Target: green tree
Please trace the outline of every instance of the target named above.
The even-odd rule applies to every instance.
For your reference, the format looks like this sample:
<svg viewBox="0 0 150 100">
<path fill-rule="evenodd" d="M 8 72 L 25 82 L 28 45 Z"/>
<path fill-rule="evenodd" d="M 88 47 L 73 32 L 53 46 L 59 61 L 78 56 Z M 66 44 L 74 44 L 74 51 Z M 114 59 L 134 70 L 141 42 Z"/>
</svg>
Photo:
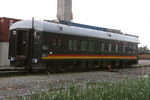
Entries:
<svg viewBox="0 0 150 100">
<path fill-rule="evenodd" d="M 147 46 L 143 46 L 138 48 L 139 53 L 150 53 L 150 51 L 148 47 Z"/>
</svg>

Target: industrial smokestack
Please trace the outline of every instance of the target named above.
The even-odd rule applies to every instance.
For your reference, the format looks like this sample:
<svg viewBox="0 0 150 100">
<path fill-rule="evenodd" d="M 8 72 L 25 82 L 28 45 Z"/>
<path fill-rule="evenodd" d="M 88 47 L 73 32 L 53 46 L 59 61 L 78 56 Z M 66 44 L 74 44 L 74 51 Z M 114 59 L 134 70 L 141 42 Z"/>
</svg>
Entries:
<svg viewBox="0 0 150 100">
<path fill-rule="evenodd" d="M 72 16 L 72 0 L 57 0 L 57 19 L 60 20 L 71 22 L 71 21 L 73 17 Z"/>
</svg>

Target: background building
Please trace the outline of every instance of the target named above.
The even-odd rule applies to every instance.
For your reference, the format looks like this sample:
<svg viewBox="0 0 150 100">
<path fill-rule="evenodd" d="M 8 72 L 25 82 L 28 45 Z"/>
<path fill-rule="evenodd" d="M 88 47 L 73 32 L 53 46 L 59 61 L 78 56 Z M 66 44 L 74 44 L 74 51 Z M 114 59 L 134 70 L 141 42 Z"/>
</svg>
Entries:
<svg viewBox="0 0 150 100">
<path fill-rule="evenodd" d="M 8 54 L 9 44 L 9 27 L 14 23 L 21 20 L 17 19 L 11 18 L 1 17 L 0 17 L 0 66 L 10 65 L 9 64 Z"/>
</svg>

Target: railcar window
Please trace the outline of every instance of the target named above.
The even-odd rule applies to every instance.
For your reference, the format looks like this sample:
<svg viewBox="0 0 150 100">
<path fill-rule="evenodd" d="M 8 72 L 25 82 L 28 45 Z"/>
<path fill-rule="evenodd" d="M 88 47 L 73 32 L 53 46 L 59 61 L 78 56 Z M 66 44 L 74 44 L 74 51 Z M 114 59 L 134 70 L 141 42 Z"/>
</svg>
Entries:
<svg viewBox="0 0 150 100">
<path fill-rule="evenodd" d="M 48 50 L 49 46 L 48 48 L 48 45 L 43 45 L 42 48 L 44 50 Z"/>
<path fill-rule="evenodd" d="M 132 46 L 126 46 L 125 49 L 127 53 L 132 53 Z"/>
<path fill-rule="evenodd" d="M 125 45 L 123 45 L 123 53 L 127 52 L 125 50 Z"/>
<path fill-rule="evenodd" d="M 81 41 L 81 50 L 87 50 L 88 48 L 88 41 Z"/>
<path fill-rule="evenodd" d="M 52 46 L 56 46 L 57 44 L 57 43 L 56 39 L 53 39 L 52 42 Z"/>
<path fill-rule="evenodd" d="M 73 48 L 73 40 L 69 40 L 69 50 L 72 50 Z"/>
<path fill-rule="evenodd" d="M 127 52 L 132 53 L 132 46 L 129 46 L 129 51 Z"/>
<path fill-rule="evenodd" d="M 95 42 L 91 41 L 90 43 L 89 41 L 89 51 L 94 51 L 95 49 Z"/>
<path fill-rule="evenodd" d="M 112 44 L 109 44 L 109 52 L 113 51 L 112 50 Z"/>
<path fill-rule="evenodd" d="M 34 40 L 36 41 L 40 40 L 40 33 L 38 32 L 34 32 Z"/>
<path fill-rule="evenodd" d="M 118 45 L 118 52 L 123 52 L 123 47 L 120 43 L 120 45 Z"/>
<path fill-rule="evenodd" d="M 102 51 L 101 50 L 101 43 L 99 43 L 98 46 L 98 50 Z"/>
<path fill-rule="evenodd" d="M 129 49 L 127 48 L 129 48 L 126 44 L 125 48 L 125 52 L 128 53 Z"/>
<path fill-rule="evenodd" d="M 73 45 L 73 49 L 76 50 L 77 50 L 77 40 L 74 40 Z"/>
<path fill-rule="evenodd" d="M 131 53 L 133 53 L 133 46 L 131 46 Z"/>
<path fill-rule="evenodd" d="M 37 45 L 41 42 L 40 41 L 41 36 L 39 32 L 35 32 L 34 35 L 34 45 L 38 46 Z M 45 42 L 44 44 L 46 44 Z"/>
<path fill-rule="evenodd" d="M 13 35 L 16 35 L 17 33 L 17 31 L 13 31 Z"/>
<path fill-rule="evenodd" d="M 137 46 L 133 46 L 133 53 L 136 53 L 137 51 Z"/>
<path fill-rule="evenodd" d="M 59 39 L 58 39 L 57 43 L 58 41 L 58 46 L 62 46 L 62 41 L 63 40 Z"/>
<path fill-rule="evenodd" d="M 35 37 L 34 35 L 34 40 L 40 40 L 40 35 L 36 35 Z"/>
<path fill-rule="evenodd" d="M 105 44 L 103 42 L 101 45 L 101 51 L 104 51 L 105 48 Z"/>
<path fill-rule="evenodd" d="M 77 40 L 69 40 L 69 50 L 77 50 Z"/>
<path fill-rule="evenodd" d="M 110 51 L 115 52 L 116 52 L 116 46 L 113 42 L 112 46 L 112 50 Z"/>
<path fill-rule="evenodd" d="M 118 44 L 116 44 L 116 52 L 118 52 Z"/>
<path fill-rule="evenodd" d="M 63 40 L 61 39 L 53 39 L 52 42 L 52 46 L 56 47 L 60 47 L 63 46 Z"/>
</svg>

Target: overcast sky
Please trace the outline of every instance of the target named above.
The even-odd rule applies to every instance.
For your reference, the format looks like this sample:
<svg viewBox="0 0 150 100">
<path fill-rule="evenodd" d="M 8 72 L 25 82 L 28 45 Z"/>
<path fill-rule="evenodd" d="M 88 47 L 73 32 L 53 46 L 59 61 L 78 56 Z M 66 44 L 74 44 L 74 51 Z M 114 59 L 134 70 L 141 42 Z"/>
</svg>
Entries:
<svg viewBox="0 0 150 100">
<path fill-rule="evenodd" d="M 138 35 L 141 42 L 140 46 L 141 45 L 147 45 L 150 49 L 150 0 L 72 0 L 73 4 L 73 22 L 77 22 L 79 23 L 97 26 L 103 27 L 110 28 L 118 29 L 125 33 L 136 35 Z M 33 16 L 36 20 L 41 20 L 46 19 L 51 20 L 56 19 L 57 5 L 57 0 L 1 0 L 0 13 L 0 17 L 7 17 L 23 19 L 32 19 Z"/>
</svg>

